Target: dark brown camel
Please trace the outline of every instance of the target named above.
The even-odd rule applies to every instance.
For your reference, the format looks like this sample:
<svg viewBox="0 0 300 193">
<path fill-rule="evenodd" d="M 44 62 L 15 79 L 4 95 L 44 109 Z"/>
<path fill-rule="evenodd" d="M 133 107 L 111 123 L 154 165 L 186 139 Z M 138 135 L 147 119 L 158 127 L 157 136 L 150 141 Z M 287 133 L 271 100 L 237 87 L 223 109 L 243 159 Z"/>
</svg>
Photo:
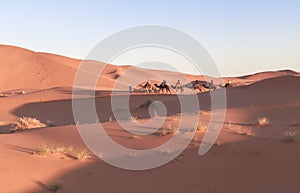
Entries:
<svg viewBox="0 0 300 193">
<path fill-rule="evenodd" d="M 193 85 L 193 90 L 199 90 L 201 93 L 202 91 L 201 87 L 198 83 Z"/>
<path fill-rule="evenodd" d="M 155 83 L 154 85 L 158 88 L 159 88 L 158 94 L 162 91 L 164 93 L 165 93 L 164 90 L 166 90 L 166 95 L 169 91 L 169 94 L 171 94 L 170 87 L 168 85 L 164 84 L 163 83 L 159 85 Z"/>
<path fill-rule="evenodd" d="M 148 94 L 150 90 L 151 93 L 154 89 L 155 90 L 151 84 L 151 83 L 146 82 L 145 85 L 141 84 L 137 85 L 139 86 L 147 90 L 146 91 Z"/>
</svg>

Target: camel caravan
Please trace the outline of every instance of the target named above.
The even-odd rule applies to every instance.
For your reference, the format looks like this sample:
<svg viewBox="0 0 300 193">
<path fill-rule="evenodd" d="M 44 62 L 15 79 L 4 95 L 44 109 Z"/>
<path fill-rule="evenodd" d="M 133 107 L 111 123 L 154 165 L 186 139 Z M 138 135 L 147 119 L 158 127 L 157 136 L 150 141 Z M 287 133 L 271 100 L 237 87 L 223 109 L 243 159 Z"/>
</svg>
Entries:
<svg viewBox="0 0 300 193">
<path fill-rule="evenodd" d="M 191 90 L 193 93 L 196 92 L 201 92 L 215 90 L 221 88 L 229 88 L 233 87 L 231 82 L 229 79 L 228 82 L 224 85 L 215 85 L 213 81 L 209 82 L 196 80 L 182 85 L 179 79 L 175 85 L 168 85 L 165 79 L 160 84 L 156 83 L 152 84 L 150 80 L 147 80 L 146 82 L 138 84 L 136 88 L 133 88 L 132 85 L 129 85 L 129 90 L 130 94 L 136 94 L 140 93 L 149 94 L 171 94 L 171 88 L 175 90 L 176 93 L 180 92 L 180 94 L 184 94 L 184 90 L 187 89 Z M 159 81 L 155 81 L 153 82 L 157 82 Z"/>
</svg>

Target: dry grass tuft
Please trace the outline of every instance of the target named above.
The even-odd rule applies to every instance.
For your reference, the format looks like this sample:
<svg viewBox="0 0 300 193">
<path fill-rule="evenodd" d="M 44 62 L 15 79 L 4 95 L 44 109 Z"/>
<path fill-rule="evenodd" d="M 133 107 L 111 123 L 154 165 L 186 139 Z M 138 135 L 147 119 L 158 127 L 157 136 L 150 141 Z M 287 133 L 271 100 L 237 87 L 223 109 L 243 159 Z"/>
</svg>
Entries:
<svg viewBox="0 0 300 193">
<path fill-rule="evenodd" d="M 16 122 L 14 126 L 11 130 L 11 132 L 15 132 L 18 131 L 31 129 L 36 128 L 46 127 L 47 125 L 34 118 L 28 117 L 21 117 L 18 122 Z"/>
<path fill-rule="evenodd" d="M 60 190 L 62 189 L 62 183 L 58 182 L 54 182 L 56 183 L 53 183 L 48 186 L 48 190 L 52 192 L 52 193 L 56 193 Z"/>
<path fill-rule="evenodd" d="M 174 134 L 178 131 L 178 127 L 175 127 L 170 124 L 168 124 L 168 134 Z"/>
<path fill-rule="evenodd" d="M 296 133 L 295 131 L 285 131 L 284 133 L 284 137 L 283 141 L 289 143 L 291 143 L 295 141 L 295 137 Z"/>
<path fill-rule="evenodd" d="M 265 126 L 269 125 L 269 120 L 265 117 L 261 118 L 259 118 L 258 121 L 258 125 L 262 127 Z"/>
<path fill-rule="evenodd" d="M 206 132 L 207 128 L 207 125 L 202 124 L 204 123 L 199 122 L 197 126 L 197 131 L 200 132 Z"/>
<path fill-rule="evenodd" d="M 131 138 L 129 139 L 140 139 L 142 138 L 138 135 L 133 135 L 129 137 Z"/>
<path fill-rule="evenodd" d="M 236 129 L 236 133 L 240 135 L 244 135 L 251 136 L 252 134 L 251 128 L 243 127 L 241 126 L 237 126 Z"/>
<path fill-rule="evenodd" d="M 168 128 L 161 128 L 160 136 L 164 136 L 168 134 L 172 135 L 176 133 L 179 129 L 178 127 L 175 127 L 170 124 L 168 124 Z"/>
<path fill-rule="evenodd" d="M 90 157 L 89 152 L 87 149 L 83 149 L 81 150 L 77 152 L 76 151 L 75 157 L 76 159 L 81 160 L 86 160 Z"/>
<path fill-rule="evenodd" d="M 217 139 L 215 143 L 215 145 L 219 147 L 223 145 L 224 144 L 224 140 L 222 139 Z"/>
<path fill-rule="evenodd" d="M 51 153 L 66 153 L 71 150 L 72 150 L 72 148 L 68 148 L 63 146 L 54 146 L 42 145 L 38 147 L 34 150 L 34 153 L 39 155 L 43 155 Z"/>
<path fill-rule="evenodd" d="M 137 120 L 137 116 L 131 116 L 130 119 L 131 122 L 136 122 Z"/>
<path fill-rule="evenodd" d="M 61 153 L 67 155 L 68 157 L 72 157 L 73 159 L 84 160 L 88 159 L 90 156 L 90 154 L 88 150 L 87 149 L 75 150 L 73 147 L 57 146 L 42 145 L 34 149 L 33 153 L 39 155 L 44 155 L 48 154 Z"/>
</svg>

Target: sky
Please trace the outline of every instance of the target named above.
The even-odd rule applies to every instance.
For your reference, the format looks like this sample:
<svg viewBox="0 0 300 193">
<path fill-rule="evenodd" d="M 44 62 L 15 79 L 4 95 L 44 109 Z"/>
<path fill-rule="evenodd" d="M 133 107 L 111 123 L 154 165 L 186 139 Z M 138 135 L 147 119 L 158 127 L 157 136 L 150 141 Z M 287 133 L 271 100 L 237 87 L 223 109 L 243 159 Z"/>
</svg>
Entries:
<svg viewBox="0 0 300 193">
<path fill-rule="evenodd" d="M 91 1 L 71 0 L 9 0 L 0 0 L 1 9 L 0 16 L 0 43 L 22 47 L 36 51 L 53 53 L 71 57 L 83 59 L 95 45 L 105 38 L 116 32 L 135 26 L 146 25 L 159 25 L 171 27 L 187 33 L 197 40 L 208 52 L 215 62 L 222 76 L 234 76 L 269 70 L 288 69 L 300 71 L 300 0 L 294 0 L 190 0 L 104 0 Z"/>
</svg>

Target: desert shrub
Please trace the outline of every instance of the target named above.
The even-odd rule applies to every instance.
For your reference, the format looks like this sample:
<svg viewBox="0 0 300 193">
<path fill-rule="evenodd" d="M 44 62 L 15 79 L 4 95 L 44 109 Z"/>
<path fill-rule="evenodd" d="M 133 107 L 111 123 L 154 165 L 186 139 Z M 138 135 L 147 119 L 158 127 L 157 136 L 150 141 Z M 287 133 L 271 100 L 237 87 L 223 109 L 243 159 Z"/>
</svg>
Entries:
<svg viewBox="0 0 300 193">
<path fill-rule="evenodd" d="M 11 132 L 15 132 L 17 131 L 30 129 L 37 128 L 46 127 L 47 125 L 34 118 L 28 117 L 22 117 L 17 121 L 19 122 L 16 122 L 14 126 L 11 130 Z"/>
<path fill-rule="evenodd" d="M 218 146 L 219 147 L 223 145 L 224 144 L 224 140 L 222 139 L 217 139 L 214 145 Z"/>
<path fill-rule="evenodd" d="M 169 123 L 167 128 L 161 128 L 160 136 L 164 136 L 168 134 L 173 135 L 174 134 L 178 131 L 178 127 L 175 127 L 170 124 Z"/>
<path fill-rule="evenodd" d="M 141 139 L 141 137 L 137 135 L 133 135 L 129 137 L 132 139 Z"/>
<path fill-rule="evenodd" d="M 197 126 L 197 131 L 200 132 L 205 132 L 207 130 L 207 126 L 200 122 L 199 122 Z"/>
<path fill-rule="evenodd" d="M 69 157 L 74 158 L 72 159 L 84 160 L 88 159 L 90 156 L 90 154 L 88 150 L 87 149 L 83 149 L 77 150 L 72 147 L 58 146 L 56 146 L 42 145 L 34 149 L 33 153 L 39 155 L 44 155 L 48 154 L 61 153 L 66 155 Z"/>
<path fill-rule="evenodd" d="M 265 117 L 261 118 L 259 118 L 258 121 L 258 125 L 261 126 L 265 126 L 269 125 L 269 120 Z"/>
<path fill-rule="evenodd" d="M 168 134 L 174 134 L 178 131 L 178 127 L 175 127 L 170 124 L 168 126 Z"/>
<path fill-rule="evenodd" d="M 236 129 L 236 133 L 242 135 L 250 135 L 248 136 L 252 135 L 251 128 L 244 127 L 240 126 L 237 126 Z"/>
<path fill-rule="evenodd" d="M 54 182 L 56 183 L 53 183 L 48 186 L 48 190 L 54 193 L 56 193 L 60 190 L 62 189 L 62 184 L 58 182 Z"/>
<path fill-rule="evenodd" d="M 72 149 L 70 148 L 69 148 L 62 146 L 53 146 L 45 145 L 46 144 L 42 145 L 34 149 L 34 153 L 37 154 L 42 155 L 52 153 L 66 153 L 70 150 Z"/>
<path fill-rule="evenodd" d="M 290 143 L 295 141 L 295 137 L 296 133 L 295 131 L 285 131 L 284 133 L 284 137 L 283 141 L 286 142 Z"/>
<path fill-rule="evenodd" d="M 83 149 L 81 150 L 77 152 L 76 151 L 75 157 L 76 159 L 81 160 L 85 160 L 89 158 L 90 157 L 89 152 L 87 149 Z"/>
<path fill-rule="evenodd" d="M 131 116 L 130 119 L 131 122 L 136 122 L 137 120 L 137 116 Z"/>
</svg>

